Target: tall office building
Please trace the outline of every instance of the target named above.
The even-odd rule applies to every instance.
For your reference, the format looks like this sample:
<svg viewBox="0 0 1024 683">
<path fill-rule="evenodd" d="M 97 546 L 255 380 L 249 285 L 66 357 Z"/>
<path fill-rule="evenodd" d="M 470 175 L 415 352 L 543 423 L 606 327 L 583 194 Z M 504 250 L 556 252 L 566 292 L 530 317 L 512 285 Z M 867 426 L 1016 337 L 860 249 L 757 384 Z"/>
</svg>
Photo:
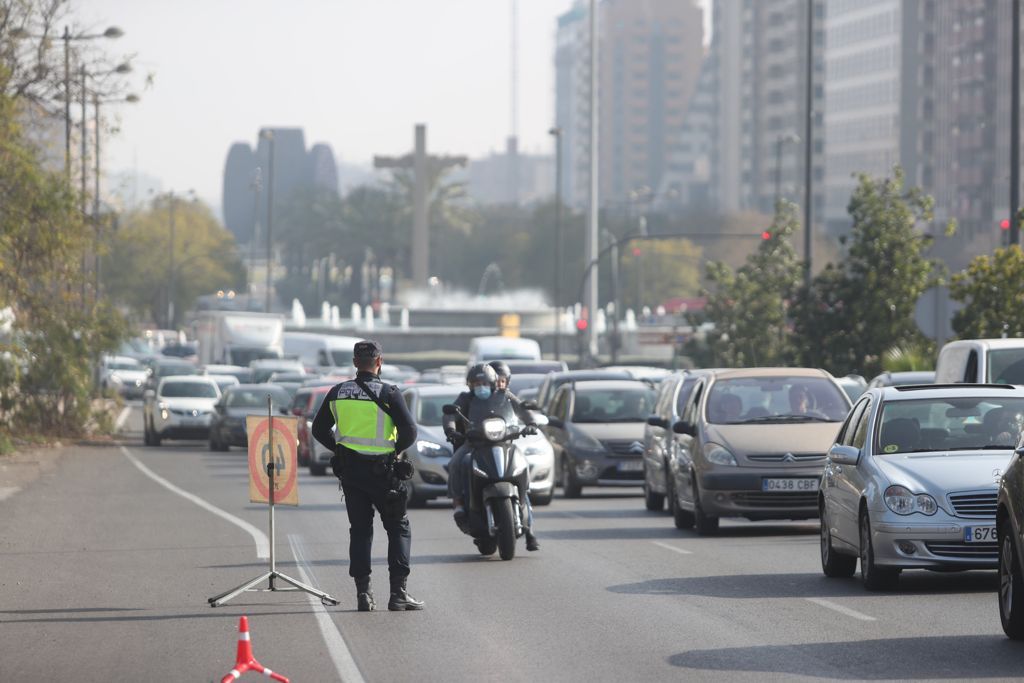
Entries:
<svg viewBox="0 0 1024 683">
<path fill-rule="evenodd" d="M 804 181 L 808 4 L 803 0 L 718 0 L 713 4 L 711 44 L 703 64 L 697 88 L 678 134 L 680 142 L 661 190 L 664 205 L 692 206 L 700 204 L 723 211 L 753 210 L 771 213 L 777 194 L 802 204 Z M 812 110 L 817 112 L 813 128 L 812 191 L 815 197 L 815 222 L 819 223 L 822 200 L 823 156 L 822 102 L 823 98 L 823 1 L 815 0 Z"/>
<path fill-rule="evenodd" d="M 936 3 L 931 0 L 831 0 L 827 5 L 825 63 L 825 147 L 827 158 L 825 218 L 828 232 L 833 235 L 848 233 L 851 220 L 846 210 L 859 172 L 882 177 L 890 174 L 895 164 L 903 166 L 907 184 L 930 190 L 935 186 L 936 106 L 935 102 L 936 26 Z"/>
<path fill-rule="evenodd" d="M 333 153 L 329 145 L 320 143 L 307 150 L 303 130 L 299 128 L 270 128 L 261 130 L 256 148 L 242 142 L 231 145 L 225 164 L 223 187 L 223 211 L 225 225 L 240 243 L 249 243 L 255 237 L 257 241 L 265 239 L 265 235 L 255 233 L 266 227 L 270 196 L 268 191 L 271 142 L 263 136 L 263 130 L 273 133 L 273 201 L 276 215 L 282 206 L 298 191 L 320 188 L 338 191 L 338 178 Z M 254 183 L 258 167 L 261 187 L 258 210 Z"/>
<path fill-rule="evenodd" d="M 599 169 L 601 200 L 607 206 L 621 206 L 632 196 L 654 194 L 660 185 L 671 154 L 679 144 L 678 134 L 696 84 L 702 57 L 702 12 L 694 0 L 603 0 L 599 4 L 599 124 L 600 128 Z M 559 17 L 556 44 L 556 123 L 562 131 L 564 198 L 569 205 L 582 206 L 587 202 L 589 185 L 590 109 L 589 23 L 588 5 L 580 0 L 569 12 Z"/>
</svg>

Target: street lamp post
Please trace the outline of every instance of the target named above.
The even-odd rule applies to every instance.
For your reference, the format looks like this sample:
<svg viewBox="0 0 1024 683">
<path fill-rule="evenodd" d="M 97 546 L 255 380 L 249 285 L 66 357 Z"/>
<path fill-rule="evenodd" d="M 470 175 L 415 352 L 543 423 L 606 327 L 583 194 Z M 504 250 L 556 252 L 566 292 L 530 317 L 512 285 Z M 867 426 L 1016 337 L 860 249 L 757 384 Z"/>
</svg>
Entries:
<svg viewBox="0 0 1024 683">
<path fill-rule="evenodd" d="M 1020 0 L 1013 0 L 1012 10 L 1011 103 L 1010 176 L 1010 218 L 1009 241 L 1010 245 L 1019 244 L 1020 232 L 1020 219 L 1019 215 L 1020 193 L 1020 21 L 1021 4 Z"/>
<path fill-rule="evenodd" d="M 555 313 L 554 330 L 554 350 L 555 360 L 561 360 L 560 349 L 561 323 L 561 274 L 563 245 L 562 220 L 562 128 L 555 126 L 548 131 L 555 139 L 556 164 L 555 183 L 555 229 L 556 233 L 553 299 Z"/>
<path fill-rule="evenodd" d="M 273 201 L 274 169 L 274 161 L 275 151 L 273 130 L 264 130 L 260 135 L 268 141 L 268 180 L 266 189 L 267 197 L 267 208 L 266 277 L 265 310 L 270 313 L 272 302 L 271 290 L 272 286 L 272 269 Z"/>
<path fill-rule="evenodd" d="M 174 258 L 175 260 L 175 221 L 174 206 L 175 200 L 174 191 L 168 193 L 169 201 L 169 206 L 168 210 L 169 222 L 169 240 L 170 244 L 169 253 L 168 278 L 168 286 L 167 329 L 172 329 L 174 318 L 174 299 L 176 284 Z"/>
<path fill-rule="evenodd" d="M 814 26 L 815 0 L 807 0 L 806 5 L 807 19 L 805 97 L 805 155 L 804 182 L 805 188 L 804 195 L 804 284 L 806 288 L 810 287 L 812 272 L 813 247 L 812 238 L 812 213 L 813 207 L 812 184 L 812 169 L 813 134 L 814 114 L 813 110 L 814 40 Z"/>
</svg>

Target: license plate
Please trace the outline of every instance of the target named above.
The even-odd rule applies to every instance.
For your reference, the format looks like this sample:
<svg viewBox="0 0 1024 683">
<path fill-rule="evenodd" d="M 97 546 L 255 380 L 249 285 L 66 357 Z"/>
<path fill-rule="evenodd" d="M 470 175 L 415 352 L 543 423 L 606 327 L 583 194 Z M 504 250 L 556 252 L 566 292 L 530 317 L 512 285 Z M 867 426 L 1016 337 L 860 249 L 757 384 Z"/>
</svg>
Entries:
<svg viewBox="0 0 1024 683">
<path fill-rule="evenodd" d="M 635 461 L 624 461 L 618 463 L 618 470 L 622 472 L 632 472 L 641 471 L 643 468 L 643 463 L 640 459 Z"/>
<path fill-rule="evenodd" d="M 815 478 L 766 478 L 762 480 L 762 492 L 804 492 L 813 491 L 818 490 L 819 480 Z"/>
<path fill-rule="evenodd" d="M 978 527 L 965 527 L 964 532 L 964 543 L 991 543 L 997 541 L 996 526 L 980 526 Z"/>
</svg>

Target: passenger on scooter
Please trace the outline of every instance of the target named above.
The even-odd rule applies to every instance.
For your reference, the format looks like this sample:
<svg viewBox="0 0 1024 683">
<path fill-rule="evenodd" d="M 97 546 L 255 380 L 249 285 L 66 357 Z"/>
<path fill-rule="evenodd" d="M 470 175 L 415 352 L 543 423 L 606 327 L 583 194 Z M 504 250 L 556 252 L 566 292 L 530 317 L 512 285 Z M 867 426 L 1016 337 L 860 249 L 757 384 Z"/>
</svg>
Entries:
<svg viewBox="0 0 1024 683">
<path fill-rule="evenodd" d="M 465 503 L 469 486 L 468 468 L 471 450 L 465 447 L 465 426 L 462 420 L 455 415 L 446 415 L 443 422 L 444 433 L 455 449 L 449 468 L 449 493 L 453 500 L 454 518 L 460 529 L 464 529 L 467 523 L 467 515 Z M 498 375 L 491 365 L 482 363 L 472 366 L 467 374 L 468 392 L 462 392 L 453 402 L 463 415 L 467 415 L 474 398 L 486 402 L 498 388 Z M 514 396 L 502 389 L 523 424 L 529 426 L 535 426 L 533 417 Z M 528 550 L 539 550 L 539 543 L 533 533 L 532 526 L 532 509 L 526 492 L 527 520 L 526 538 Z M 507 386 L 507 378 L 503 385 Z"/>
</svg>

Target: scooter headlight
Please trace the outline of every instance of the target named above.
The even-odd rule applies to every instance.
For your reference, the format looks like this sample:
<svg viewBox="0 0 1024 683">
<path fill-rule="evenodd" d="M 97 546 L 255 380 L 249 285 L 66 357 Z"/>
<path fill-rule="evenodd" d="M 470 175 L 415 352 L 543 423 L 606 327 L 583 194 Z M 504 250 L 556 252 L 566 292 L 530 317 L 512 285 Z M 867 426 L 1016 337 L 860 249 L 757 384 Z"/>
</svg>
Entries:
<svg viewBox="0 0 1024 683">
<path fill-rule="evenodd" d="M 495 417 L 484 420 L 482 424 L 484 435 L 489 441 L 499 441 L 505 438 L 507 431 L 507 427 L 505 419 Z"/>
</svg>

